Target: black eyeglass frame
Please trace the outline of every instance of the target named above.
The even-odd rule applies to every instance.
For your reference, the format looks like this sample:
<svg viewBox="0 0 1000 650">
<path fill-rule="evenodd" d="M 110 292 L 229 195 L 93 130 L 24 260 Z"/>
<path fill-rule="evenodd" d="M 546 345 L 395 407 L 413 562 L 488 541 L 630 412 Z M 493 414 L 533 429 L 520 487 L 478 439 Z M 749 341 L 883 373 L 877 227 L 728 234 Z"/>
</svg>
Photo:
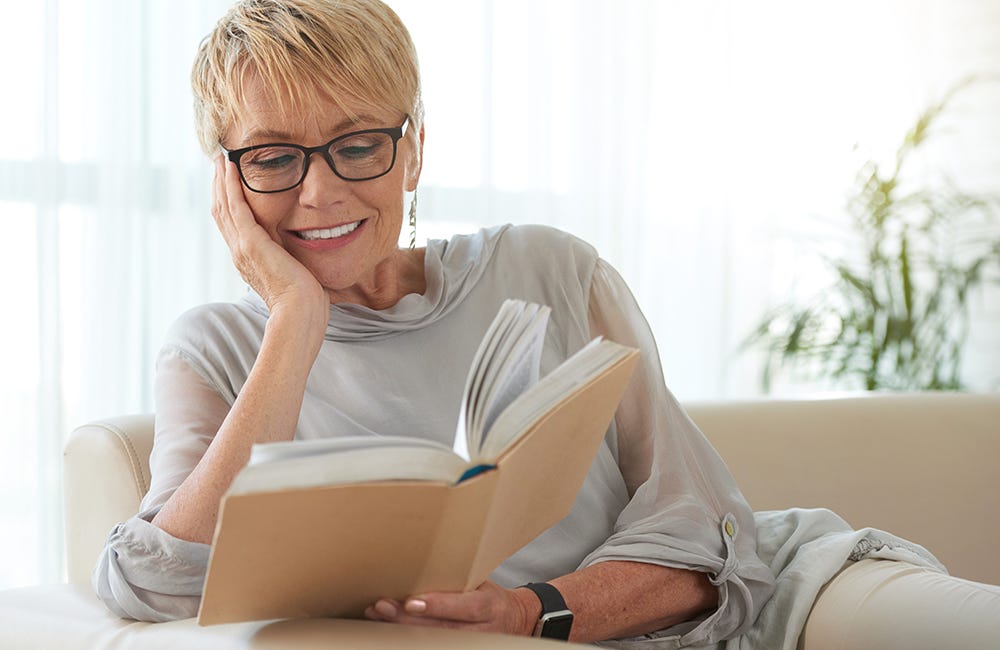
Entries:
<svg viewBox="0 0 1000 650">
<path fill-rule="evenodd" d="M 325 144 L 314 147 L 307 147 L 293 143 L 266 143 L 233 150 L 221 149 L 226 153 L 228 160 L 236 164 L 241 180 L 246 188 L 256 193 L 264 194 L 285 192 L 298 187 L 304 180 L 308 172 L 313 153 L 321 154 L 334 174 L 345 181 L 358 182 L 371 180 L 382 177 L 392 171 L 394 167 L 398 150 L 398 142 L 405 136 L 410 118 L 406 116 L 400 127 L 368 129 L 355 131 L 337 136 Z M 252 187 L 244 176 L 240 159 L 246 152 L 270 147 L 288 147 L 302 151 L 304 155 L 302 173 L 298 181 L 289 187 L 278 190 L 259 190 Z M 373 133 L 384 134 L 390 136 L 393 146 L 392 160 L 386 170 L 378 174 L 361 178 L 347 178 L 338 171 L 330 153 L 331 148 L 339 141 L 358 136 Z"/>
</svg>

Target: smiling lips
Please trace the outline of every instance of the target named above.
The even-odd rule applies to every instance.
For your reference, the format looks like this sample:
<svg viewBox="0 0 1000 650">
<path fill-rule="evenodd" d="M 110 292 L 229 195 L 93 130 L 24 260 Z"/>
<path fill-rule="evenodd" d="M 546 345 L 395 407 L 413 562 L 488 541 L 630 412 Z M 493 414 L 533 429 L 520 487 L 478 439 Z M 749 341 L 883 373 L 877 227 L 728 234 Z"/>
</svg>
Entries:
<svg viewBox="0 0 1000 650">
<path fill-rule="evenodd" d="M 335 239 L 349 234 L 358 228 L 363 220 L 331 228 L 299 231 L 295 233 L 298 237 L 307 241 Z"/>
</svg>

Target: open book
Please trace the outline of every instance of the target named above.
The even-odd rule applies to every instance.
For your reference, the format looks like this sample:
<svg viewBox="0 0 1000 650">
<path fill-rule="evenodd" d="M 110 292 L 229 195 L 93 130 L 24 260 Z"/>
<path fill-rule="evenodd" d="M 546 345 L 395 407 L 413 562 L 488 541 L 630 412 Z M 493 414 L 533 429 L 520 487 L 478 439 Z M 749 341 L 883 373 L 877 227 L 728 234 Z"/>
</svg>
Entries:
<svg viewBox="0 0 1000 650">
<path fill-rule="evenodd" d="M 200 625 L 288 617 L 357 616 L 380 596 L 401 598 L 421 592 L 476 589 L 500 563 L 568 513 L 632 373 L 638 351 L 597 338 L 544 377 L 538 375 L 549 308 L 511 299 L 504 303 L 476 351 L 465 385 L 453 447 L 405 436 L 346 437 L 255 445 L 249 463 L 233 482 L 221 505 L 199 616 Z"/>
</svg>

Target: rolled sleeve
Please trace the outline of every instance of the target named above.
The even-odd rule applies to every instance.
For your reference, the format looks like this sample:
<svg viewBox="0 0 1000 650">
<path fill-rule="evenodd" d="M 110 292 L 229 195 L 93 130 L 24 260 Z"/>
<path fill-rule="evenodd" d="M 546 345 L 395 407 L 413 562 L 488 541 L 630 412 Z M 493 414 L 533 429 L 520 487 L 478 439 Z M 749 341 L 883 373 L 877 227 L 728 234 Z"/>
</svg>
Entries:
<svg viewBox="0 0 1000 650">
<path fill-rule="evenodd" d="M 667 524 L 664 515 L 658 513 L 618 531 L 601 546 L 585 558 L 581 567 L 608 560 L 635 561 L 706 573 L 710 582 L 719 589 L 716 609 L 699 619 L 639 637 L 617 640 L 614 644 L 618 648 L 699 646 L 712 644 L 744 633 L 751 628 L 761 608 L 771 595 L 774 581 L 772 573 L 757 557 L 752 528 L 749 536 L 739 529 L 734 513 L 727 513 L 716 526 L 680 520 Z M 676 646 L 662 646 L 669 639 L 676 639 Z M 713 531 L 715 539 L 706 538 L 706 531 Z"/>
<path fill-rule="evenodd" d="M 149 492 L 144 496 L 140 514 L 114 526 L 92 574 L 92 584 L 99 598 L 119 617 L 156 622 L 192 617 L 197 614 L 207 568 L 210 546 L 175 538 L 150 522 L 198 463 L 228 412 L 229 405 L 213 384 L 194 368 L 186 357 L 174 349 L 166 348 L 158 358 L 155 388 L 157 406 L 156 429 L 150 463 L 152 478 Z"/>
<path fill-rule="evenodd" d="M 110 610 L 120 617 L 153 622 L 160 622 L 192 617 L 197 614 L 206 573 L 210 549 L 209 545 L 182 540 L 171 536 L 149 522 L 158 511 L 159 507 L 146 511 L 116 526 L 112 531 L 95 567 L 92 578 L 93 586 L 97 594 Z"/>
</svg>

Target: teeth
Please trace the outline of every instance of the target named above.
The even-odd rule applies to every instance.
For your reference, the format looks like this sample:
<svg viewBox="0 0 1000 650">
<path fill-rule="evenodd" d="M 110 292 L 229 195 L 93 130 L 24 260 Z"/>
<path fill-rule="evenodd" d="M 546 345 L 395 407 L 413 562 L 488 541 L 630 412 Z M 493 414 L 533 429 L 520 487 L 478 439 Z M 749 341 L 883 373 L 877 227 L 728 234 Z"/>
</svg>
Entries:
<svg viewBox="0 0 1000 650">
<path fill-rule="evenodd" d="M 360 225 L 361 221 L 357 221 L 330 229 L 319 229 L 299 232 L 299 235 L 306 240 L 329 239 L 340 237 L 348 234 L 352 232 Z"/>
</svg>

